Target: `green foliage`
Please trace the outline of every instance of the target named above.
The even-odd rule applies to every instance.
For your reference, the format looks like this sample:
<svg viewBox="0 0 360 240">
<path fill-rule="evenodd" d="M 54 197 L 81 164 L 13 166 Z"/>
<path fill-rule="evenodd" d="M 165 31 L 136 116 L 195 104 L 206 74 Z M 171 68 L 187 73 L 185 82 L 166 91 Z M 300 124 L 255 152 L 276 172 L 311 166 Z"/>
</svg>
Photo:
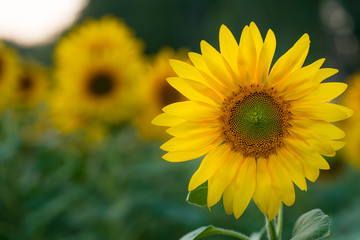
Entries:
<svg viewBox="0 0 360 240">
<path fill-rule="evenodd" d="M 328 215 L 324 214 L 322 210 L 318 209 L 314 209 L 299 217 L 294 226 L 293 233 L 291 240 L 309 240 L 324 239 L 330 236 L 330 221 Z"/>
<path fill-rule="evenodd" d="M 205 182 L 192 191 L 188 193 L 186 200 L 188 203 L 193 204 L 197 206 L 202 207 L 207 206 L 207 200 L 208 184 L 209 183 Z"/>
<path fill-rule="evenodd" d="M 211 225 L 207 226 L 204 226 L 197 229 L 187 234 L 180 239 L 181 240 L 195 240 L 203 238 L 208 236 L 215 235 L 227 235 L 237 237 L 237 238 L 246 240 L 249 239 L 248 237 L 242 234 L 232 230 L 229 230 L 216 227 L 215 227 Z"/>
</svg>

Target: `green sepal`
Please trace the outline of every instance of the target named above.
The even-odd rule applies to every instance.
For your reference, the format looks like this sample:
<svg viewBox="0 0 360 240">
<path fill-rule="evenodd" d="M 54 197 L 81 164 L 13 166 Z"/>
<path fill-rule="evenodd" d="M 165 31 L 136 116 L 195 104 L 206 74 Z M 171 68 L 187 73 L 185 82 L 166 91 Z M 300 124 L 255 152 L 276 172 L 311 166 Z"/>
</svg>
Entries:
<svg viewBox="0 0 360 240">
<path fill-rule="evenodd" d="M 327 239 L 330 235 L 330 220 L 328 215 L 324 214 L 322 210 L 318 209 L 314 209 L 299 217 L 295 223 L 291 240 L 306 240 Z"/>
<path fill-rule="evenodd" d="M 189 192 L 187 196 L 186 201 L 191 204 L 201 207 L 207 206 L 207 197 L 208 187 L 208 183 L 206 180 L 206 182 L 202 184 L 192 191 Z"/>
</svg>

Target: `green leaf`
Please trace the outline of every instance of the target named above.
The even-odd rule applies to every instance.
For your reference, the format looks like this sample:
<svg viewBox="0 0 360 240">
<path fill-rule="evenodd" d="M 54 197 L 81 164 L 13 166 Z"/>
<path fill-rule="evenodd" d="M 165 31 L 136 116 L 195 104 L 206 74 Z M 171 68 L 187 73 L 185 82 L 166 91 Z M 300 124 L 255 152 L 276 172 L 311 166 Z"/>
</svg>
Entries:
<svg viewBox="0 0 360 240">
<path fill-rule="evenodd" d="M 202 207 L 207 206 L 207 198 L 208 184 L 209 183 L 205 182 L 198 187 L 192 191 L 188 193 L 186 200 L 189 203 L 198 206 Z"/>
<path fill-rule="evenodd" d="M 232 230 L 229 230 L 216 227 L 215 227 L 211 225 L 207 226 L 204 226 L 197 229 L 183 236 L 180 240 L 195 240 L 203 238 L 207 236 L 209 236 L 219 234 L 233 236 L 238 238 L 239 239 L 248 240 L 250 239 L 246 236 L 242 234 Z"/>
<path fill-rule="evenodd" d="M 294 226 L 293 232 L 291 240 L 309 240 L 324 239 L 330 236 L 330 221 L 328 215 L 324 214 L 321 209 L 314 209 L 299 217 Z"/>
<path fill-rule="evenodd" d="M 266 231 L 266 227 L 265 226 L 260 230 L 262 231 L 252 233 L 250 236 L 250 240 L 261 240 L 262 237 Z"/>
</svg>

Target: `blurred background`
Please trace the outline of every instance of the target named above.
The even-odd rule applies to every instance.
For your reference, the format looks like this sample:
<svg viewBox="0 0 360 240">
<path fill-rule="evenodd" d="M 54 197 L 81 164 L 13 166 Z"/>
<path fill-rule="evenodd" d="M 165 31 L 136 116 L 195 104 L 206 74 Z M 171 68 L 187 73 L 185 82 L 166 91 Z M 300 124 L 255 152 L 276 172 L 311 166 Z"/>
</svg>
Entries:
<svg viewBox="0 0 360 240">
<path fill-rule="evenodd" d="M 169 57 L 187 61 L 186 51 L 200 52 L 200 41 L 205 40 L 218 49 L 218 34 L 221 24 L 225 24 L 238 39 L 244 26 L 254 20 L 264 37 L 270 27 L 277 37 L 276 59 L 284 53 L 305 33 L 310 34 L 311 46 L 305 65 L 321 58 L 327 58 L 323 66 L 339 69 L 339 73 L 328 80 L 350 83 L 348 94 L 335 100 L 355 109 L 354 117 L 340 125 L 348 134 L 349 147 L 342 150 L 333 158 L 329 158 L 331 171 L 321 171 L 319 180 L 309 184 L 307 193 L 297 189 L 295 205 L 284 208 L 284 239 L 290 239 L 293 224 L 300 215 L 314 208 L 320 208 L 331 217 L 332 239 L 360 239 L 359 221 L 360 217 L 360 131 L 358 111 L 360 99 L 359 55 L 360 25 L 360 1 L 354 0 L 289 1 L 243 0 L 134 0 L 130 1 L 120 0 L 0 0 L 0 174 L 0 239 L 18 240 L 23 239 L 178 239 L 187 232 L 204 225 L 213 225 L 237 230 L 249 235 L 263 226 L 264 218 L 253 202 L 238 220 L 224 212 L 221 202 L 210 210 L 186 204 L 187 184 L 200 163 L 200 159 L 182 163 L 168 163 L 160 157 L 164 154 L 158 147 L 168 138 L 161 129 L 150 124 L 151 119 L 159 113 L 164 105 L 182 99 L 165 83 L 165 78 L 174 75 L 168 64 Z M 208 239 L 232 239 L 220 236 Z"/>
</svg>

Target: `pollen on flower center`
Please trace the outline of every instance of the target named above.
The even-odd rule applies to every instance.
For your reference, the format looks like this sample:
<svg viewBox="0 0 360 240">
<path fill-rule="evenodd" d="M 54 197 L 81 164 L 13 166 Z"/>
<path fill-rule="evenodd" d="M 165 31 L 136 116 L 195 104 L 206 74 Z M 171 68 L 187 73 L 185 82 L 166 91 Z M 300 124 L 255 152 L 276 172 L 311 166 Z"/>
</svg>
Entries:
<svg viewBox="0 0 360 240">
<path fill-rule="evenodd" d="M 287 133 L 287 129 L 290 125 L 289 122 L 291 115 L 288 103 L 280 98 L 275 90 L 253 85 L 249 87 L 240 87 L 239 91 L 233 93 L 233 95 L 224 100 L 222 108 L 223 114 L 221 118 L 224 142 L 230 144 L 234 151 L 241 152 L 244 156 L 261 157 L 267 158 L 277 150 L 283 143 L 283 138 Z"/>
<path fill-rule="evenodd" d="M 113 77 L 106 73 L 98 73 L 91 78 L 89 84 L 89 89 L 91 93 L 97 96 L 102 96 L 106 95 L 112 91 L 114 83 L 112 78 Z"/>
</svg>

